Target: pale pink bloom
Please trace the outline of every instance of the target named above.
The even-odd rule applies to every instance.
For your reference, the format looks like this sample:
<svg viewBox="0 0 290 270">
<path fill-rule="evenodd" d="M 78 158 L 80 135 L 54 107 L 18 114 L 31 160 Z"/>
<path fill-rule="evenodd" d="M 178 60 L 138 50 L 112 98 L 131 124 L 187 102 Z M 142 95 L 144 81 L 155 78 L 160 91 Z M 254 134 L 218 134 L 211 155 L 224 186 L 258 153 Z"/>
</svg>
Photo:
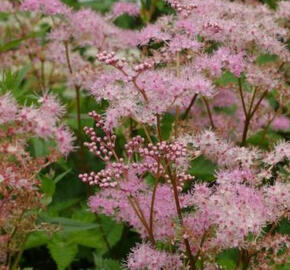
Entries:
<svg viewBox="0 0 290 270">
<path fill-rule="evenodd" d="M 45 95 L 38 100 L 38 101 L 41 105 L 39 109 L 41 113 L 45 114 L 48 117 L 56 118 L 57 119 L 63 116 L 65 110 L 64 106 L 59 103 L 55 96 L 51 95 Z"/>
<path fill-rule="evenodd" d="M 190 49 L 194 51 L 198 51 L 202 44 L 193 39 L 190 38 L 184 35 L 177 35 L 171 39 L 169 46 L 169 51 L 173 53 L 176 53 L 181 51 L 185 49 Z"/>
<path fill-rule="evenodd" d="M 230 183 L 219 184 L 216 190 L 210 196 L 202 197 L 203 198 L 197 197 L 195 203 L 199 209 L 196 214 L 199 217 L 190 221 L 198 222 L 202 222 L 203 226 L 199 230 L 205 231 L 210 226 L 218 225 L 215 238 L 210 240 L 210 241 L 204 245 L 208 248 L 213 247 L 222 248 L 237 247 L 244 244 L 245 238 L 249 233 L 259 234 L 262 228 L 267 222 L 266 215 L 267 209 L 264 203 L 263 195 L 255 189 L 238 184 L 231 185 Z M 193 195 L 194 196 L 198 195 L 198 190 L 197 189 Z"/>
<path fill-rule="evenodd" d="M 280 219 L 284 214 L 285 218 L 288 210 L 289 213 L 290 205 L 290 183 L 285 183 L 277 182 L 272 186 L 267 186 L 263 188 L 264 195 L 265 199 L 265 205 L 266 203 L 268 209 L 267 214 L 267 216 L 269 220 L 269 222 L 273 222 L 278 219 Z"/>
<path fill-rule="evenodd" d="M 281 115 L 279 116 L 277 116 L 272 123 L 271 126 L 274 130 L 282 131 L 286 131 L 290 129 L 290 121 L 288 117 Z"/>
<path fill-rule="evenodd" d="M 167 41 L 165 40 L 170 39 L 170 37 L 167 33 L 162 31 L 157 25 L 150 24 L 137 33 L 136 34 L 136 45 L 145 45 L 151 41 L 158 42 L 163 41 Z"/>
<path fill-rule="evenodd" d="M 69 12 L 70 11 L 68 7 L 61 3 L 61 1 L 57 0 L 24 0 L 22 3 L 21 8 L 26 11 L 39 11 L 49 15 L 52 15 L 62 13 L 64 14 Z"/>
<path fill-rule="evenodd" d="M 275 146 L 273 151 L 266 154 L 266 157 L 264 158 L 264 162 L 271 165 L 274 165 L 283 160 L 286 159 L 290 160 L 290 142 L 286 142 L 282 141 Z"/>
<path fill-rule="evenodd" d="M 2 0 L 1 3 L 0 8 L 0 12 L 11 12 L 13 10 L 13 6 L 12 5 L 9 1 L 5 0 Z"/>
<path fill-rule="evenodd" d="M 198 147 L 203 154 L 208 158 L 218 163 L 219 166 L 224 167 L 235 168 L 240 166 L 246 169 L 251 167 L 259 157 L 259 151 L 256 149 L 252 149 L 241 147 L 236 146 L 231 143 L 217 137 L 214 132 L 210 131 L 206 131 L 194 138 L 192 138 L 192 142 L 194 146 Z"/>
<path fill-rule="evenodd" d="M 141 244 L 134 248 L 133 248 L 127 259 L 127 267 L 131 270 L 141 270 L 145 269 L 150 270 L 181 270 L 183 267 L 183 265 L 178 254 L 171 254 L 164 251 L 159 251 L 155 249 L 148 244 Z"/>
<path fill-rule="evenodd" d="M 121 2 L 116 2 L 113 6 L 112 11 L 112 15 L 116 17 L 117 17 L 123 14 L 127 14 L 133 16 L 138 16 L 140 9 L 135 3 Z"/>
<path fill-rule="evenodd" d="M 58 147 L 58 149 L 60 152 L 62 154 L 66 156 L 71 152 L 74 150 L 74 145 L 73 145 L 75 138 L 72 133 L 68 130 L 68 128 L 64 126 L 59 126 L 61 127 L 57 127 L 55 131 L 55 139 L 57 143 Z"/>
<path fill-rule="evenodd" d="M 238 103 L 238 98 L 235 94 L 231 89 L 219 89 L 217 93 L 214 95 L 212 103 L 212 106 L 217 107 L 228 107 L 233 106 L 233 105 Z"/>
<path fill-rule="evenodd" d="M 14 98 L 9 94 L 4 94 L 6 95 L 0 96 L 0 124 L 1 124 L 15 120 L 18 108 L 17 104 Z"/>
</svg>

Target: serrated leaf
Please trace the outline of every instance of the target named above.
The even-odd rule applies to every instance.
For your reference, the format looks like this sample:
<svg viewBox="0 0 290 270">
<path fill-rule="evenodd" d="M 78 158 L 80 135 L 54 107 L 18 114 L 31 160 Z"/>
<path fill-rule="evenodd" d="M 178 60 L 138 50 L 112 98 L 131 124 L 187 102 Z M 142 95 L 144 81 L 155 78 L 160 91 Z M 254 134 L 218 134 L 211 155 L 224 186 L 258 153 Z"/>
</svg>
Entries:
<svg viewBox="0 0 290 270">
<path fill-rule="evenodd" d="M 123 228 L 123 224 L 119 224 L 117 223 L 109 217 L 103 215 L 99 215 L 98 223 L 99 222 L 101 222 L 103 228 L 105 233 L 107 236 L 108 241 L 111 246 L 115 245 L 120 239 L 122 235 Z"/>
<path fill-rule="evenodd" d="M 65 269 L 71 264 L 75 257 L 78 251 L 78 248 L 76 244 L 63 241 L 64 240 L 54 238 L 48 245 L 48 248 L 51 255 L 55 262 L 56 262 L 58 270 L 63 270 Z"/>
<path fill-rule="evenodd" d="M 99 270 L 121 270 L 122 268 L 119 262 L 111 259 L 105 259 L 101 257 L 94 254 L 94 260 L 96 268 L 94 269 Z"/>
</svg>

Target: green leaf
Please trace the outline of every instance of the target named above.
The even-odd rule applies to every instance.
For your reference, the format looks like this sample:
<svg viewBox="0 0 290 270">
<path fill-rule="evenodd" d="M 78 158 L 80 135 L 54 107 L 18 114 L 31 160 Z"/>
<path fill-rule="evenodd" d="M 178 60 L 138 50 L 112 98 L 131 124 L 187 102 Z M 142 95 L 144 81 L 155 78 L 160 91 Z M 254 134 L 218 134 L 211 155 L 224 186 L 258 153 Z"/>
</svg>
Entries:
<svg viewBox="0 0 290 270">
<path fill-rule="evenodd" d="M 236 249 L 229 249 L 222 252 L 222 253 L 217 256 L 217 262 L 221 267 L 222 265 L 223 269 L 230 270 L 234 270 L 236 267 L 236 262 L 238 255 L 238 250 Z"/>
<path fill-rule="evenodd" d="M 277 55 L 263 54 L 261 55 L 257 58 L 257 63 L 261 65 L 264 64 L 271 62 L 273 62 L 277 60 L 278 58 L 278 56 Z"/>
<path fill-rule="evenodd" d="M 174 115 L 168 113 L 166 114 L 165 114 L 161 122 L 161 129 L 162 139 L 167 140 L 170 136 L 170 132 L 171 134 L 173 124 L 175 119 Z"/>
<path fill-rule="evenodd" d="M 63 179 L 67 174 L 71 172 L 72 169 L 71 168 L 62 173 L 57 176 L 54 180 L 55 183 L 57 183 Z"/>
<path fill-rule="evenodd" d="M 25 247 L 23 248 L 27 249 L 34 248 L 39 246 L 44 245 L 48 243 L 50 239 L 46 232 L 38 231 L 36 232 L 32 232 L 29 236 L 25 244 Z"/>
<path fill-rule="evenodd" d="M 224 86 L 231 83 L 237 83 L 238 81 L 238 79 L 234 76 L 235 75 L 229 72 L 225 72 L 221 77 L 216 80 L 216 84 L 222 86 Z"/>
<path fill-rule="evenodd" d="M 40 188 L 42 192 L 43 192 L 45 196 L 41 199 L 42 203 L 46 204 L 44 205 L 48 205 L 52 202 L 52 198 L 55 192 L 55 184 L 53 180 L 43 175 L 40 175 L 41 182 L 41 186 Z"/>
<path fill-rule="evenodd" d="M 88 230 L 84 231 L 72 233 L 69 236 L 70 241 L 76 244 L 83 246 L 100 250 L 100 254 L 101 252 L 102 254 L 108 251 L 105 243 L 99 230 Z"/>
<path fill-rule="evenodd" d="M 0 52 L 6 52 L 12 49 L 16 49 L 21 43 L 24 39 L 22 38 L 20 39 L 12 40 L 12 41 L 2 44 L 0 44 Z"/>
<path fill-rule="evenodd" d="M 96 215 L 88 210 L 89 209 L 79 209 L 81 210 L 74 211 L 74 213 L 72 215 L 72 219 L 83 222 L 92 223 L 94 223 L 96 220 Z"/>
<path fill-rule="evenodd" d="M 66 233 L 70 232 L 83 231 L 93 229 L 95 229 L 99 227 L 99 225 L 95 223 L 88 223 L 75 220 L 69 218 L 59 217 L 49 217 L 43 214 L 40 215 L 41 220 L 47 223 L 61 226 L 62 230 L 62 232 L 66 232 Z"/>
<path fill-rule="evenodd" d="M 49 216 L 57 216 L 61 213 L 59 212 L 66 210 L 71 207 L 75 205 L 80 202 L 80 199 L 78 198 L 72 198 L 74 199 L 70 199 L 59 201 L 61 202 L 56 202 L 54 201 L 52 205 L 50 205 L 47 211 Z"/>
<path fill-rule="evenodd" d="M 215 172 L 217 168 L 217 165 L 208 160 L 202 156 L 199 156 L 199 157 L 195 159 L 191 162 L 191 166 L 189 171 L 191 175 L 195 176 L 200 179 L 202 180 L 209 181 L 213 181 L 215 178 Z"/>
<path fill-rule="evenodd" d="M 52 197 L 55 191 L 55 184 L 54 180 L 47 177 L 43 175 L 39 178 L 41 178 L 41 189 L 45 194 L 46 195 L 50 196 L 51 197 Z"/>
<path fill-rule="evenodd" d="M 98 222 L 101 222 L 103 228 L 105 233 L 107 236 L 108 241 L 110 245 L 111 246 L 115 245 L 120 239 L 122 235 L 123 228 L 123 224 L 119 224 L 117 223 L 109 217 L 102 215 L 97 216 L 99 217 Z"/>
<path fill-rule="evenodd" d="M 63 270 L 65 269 L 71 264 L 75 257 L 78 251 L 78 248 L 76 244 L 72 243 L 66 242 L 60 239 L 55 238 L 48 244 L 48 248 L 51 255 L 55 262 L 56 262 L 58 270 Z"/>
<path fill-rule="evenodd" d="M 94 260 L 96 268 L 94 269 L 99 270 L 121 270 L 122 268 L 119 262 L 111 259 L 105 259 L 101 257 L 94 254 Z"/>
<path fill-rule="evenodd" d="M 282 139 L 282 137 L 278 134 L 274 132 L 270 131 L 268 131 L 265 135 L 265 131 L 261 131 L 253 135 L 247 139 L 247 143 L 251 144 L 252 145 L 257 146 L 263 149 L 268 149 L 269 147 L 269 146 Z"/>
<path fill-rule="evenodd" d="M 290 263 L 285 264 L 281 265 L 276 268 L 278 270 L 289 270 L 290 268 Z"/>
<path fill-rule="evenodd" d="M 284 234 L 290 235 L 290 222 L 285 218 L 280 221 L 282 222 L 280 222 L 278 227 L 277 230 L 279 233 Z"/>
</svg>

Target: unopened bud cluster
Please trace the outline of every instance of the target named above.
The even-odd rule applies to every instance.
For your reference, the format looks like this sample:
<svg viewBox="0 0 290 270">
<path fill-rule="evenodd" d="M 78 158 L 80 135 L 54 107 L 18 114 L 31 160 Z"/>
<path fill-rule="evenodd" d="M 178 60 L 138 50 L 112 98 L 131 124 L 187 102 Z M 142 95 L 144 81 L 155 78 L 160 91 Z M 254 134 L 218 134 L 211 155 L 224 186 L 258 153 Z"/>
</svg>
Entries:
<svg viewBox="0 0 290 270">
<path fill-rule="evenodd" d="M 178 13 L 182 13 L 183 16 L 188 17 L 191 13 L 193 9 L 197 8 L 197 6 L 193 4 L 189 3 L 184 4 L 180 3 L 180 1 L 173 0 L 175 1 L 171 1 L 170 3 L 173 9 L 174 8 Z"/>
<path fill-rule="evenodd" d="M 154 64 L 149 62 L 145 62 L 134 66 L 133 70 L 134 68 L 134 72 L 135 71 L 140 73 L 141 72 L 151 68 L 155 65 Z"/>
<path fill-rule="evenodd" d="M 157 160 L 164 158 L 169 161 L 176 161 L 177 159 L 186 157 L 186 148 L 184 144 L 177 142 L 171 143 L 164 141 L 161 142 L 159 142 L 155 145 L 151 143 L 149 143 L 147 147 L 143 148 L 139 148 L 141 149 L 139 151 L 142 156 L 149 156 L 156 159 Z"/>
<path fill-rule="evenodd" d="M 87 148 L 88 146 L 89 151 L 93 153 L 98 157 L 104 160 L 105 161 L 109 161 L 113 155 L 113 152 L 115 147 L 116 135 L 112 135 L 108 132 L 106 132 L 106 136 L 97 136 L 96 132 L 95 132 L 94 128 L 90 127 L 84 127 L 84 130 L 86 134 L 90 138 L 90 142 L 85 142 L 84 144 Z M 91 112 L 89 115 L 94 118 L 96 121 L 95 127 L 102 128 L 103 126 L 104 125 L 100 115 L 99 115 L 95 112 Z"/>
<path fill-rule="evenodd" d="M 145 140 L 140 136 L 135 136 L 137 137 L 133 137 L 125 146 L 125 147 L 127 154 L 129 157 L 140 148 L 143 144 Z"/>
</svg>

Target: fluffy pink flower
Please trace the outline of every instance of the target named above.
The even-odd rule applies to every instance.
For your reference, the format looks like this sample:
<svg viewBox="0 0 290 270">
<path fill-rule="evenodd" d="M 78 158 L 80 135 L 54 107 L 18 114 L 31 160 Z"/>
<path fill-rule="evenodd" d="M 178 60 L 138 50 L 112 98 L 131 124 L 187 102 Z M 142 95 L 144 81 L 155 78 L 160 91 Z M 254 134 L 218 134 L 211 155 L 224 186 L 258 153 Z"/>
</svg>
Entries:
<svg viewBox="0 0 290 270">
<path fill-rule="evenodd" d="M 275 185 L 266 187 L 263 188 L 264 195 L 265 199 L 265 203 L 267 206 L 267 215 L 269 222 L 273 222 L 278 219 L 279 219 L 283 216 L 289 216 L 290 202 L 290 187 L 289 183 L 286 183 L 276 182 Z M 288 211 L 288 215 L 286 215 L 287 213 Z"/>
<path fill-rule="evenodd" d="M 69 9 L 63 4 L 58 0 L 24 0 L 22 3 L 21 8 L 26 11 L 40 11 L 46 14 L 51 15 L 62 13 L 64 14 L 69 12 Z"/>
<path fill-rule="evenodd" d="M 185 49 L 190 49 L 194 51 L 198 51 L 202 44 L 193 39 L 186 37 L 188 36 L 182 35 L 178 35 L 171 39 L 169 46 L 169 51 L 173 53 L 176 53 L 181 51 Z"/>
<path fill-rule="evenodd" d="M 154 41 L 159 42 L 164 41 L 170 38 L 170 36 L 166 33 L 161 30 L 157 25 L 150 24 L 144 28 L 136 34 L 136 45 L 145 45 L 149 43 L 150 41 Z"/>
<path fill-rule="evenodd" d="M 141 270 L 145 269 L 150 270 L 180 270 L 183 266 L 181 260 L 177 254 L 171 254 L 163 251 L 159 251 L 153 248 L 147 244 L 140 244 L 139 246 L 135 247 L 129 255 L 127 261 L 127 267 L 131 270 Z"/>
<path fill-rule="evenodd" d="M 288 117 L 284 116 L 280 115 L 282 116 L 277 116 L 274 120 L 271 125 L 274 130 L 282 131 L 286 131 L 290 129 L 290 121 Z"/>
<path fill-rule="evenodd" d="M 115 17 L 119 16 L 123 14 L 127 14 L 133 16 L 138 16 L 140 8 L 134 3 L 122 2 L 116 2 L 113 6 L 112 13 Z"/>
<path fill-rule="evenodd" d="M 68 130 L 68 128 L 64 126 L 59 126 L 55 131 L 55 139 L 57 143 L 58 147 L 58 149 L 62 154 L 67 156 L 68 154 L 74 150 L 74 146 L 73 145 L 75 138 L 72 133 Z"/>
<path fill-rule="evenodd" d="M 16 117 L 16 115 L 18 108 L 17 104 L 13 97 L 9 94 L 4 94 L 6 95 L 0 96 L 0 124 L 2 124 L 10 121 L 14 121 Z"/>
<path fill-rule="evenodd" d="M 201 217 L 205 215 L 210 218 L 206 222 L 205 230 L 210 226 L 217 225 L 215 239 L 211 239 L 208 247 L 213 245 L 219 248 L 236 247 L 243 244 L 247 235 L 251 232 L 255 234 L 260 234 L 262 227 L 267 223 L 266 214 L 267 210 L 261 193 L 253 188 L 248 187 L 239 184 L 233 185 L 227 183 L 219 186 L 216 191 L 212 193 L 209 197 L 202 197 L 202 201 L 198 196 L 195 203 L 199 208 L 197 212 L 198 218 L 195 222 L 204 222 L 204 218 Z"/>
<path fill-rule="evenodd" d="M 283 160 L 286 159 L 290 160 L 290 142 L 286 142 L 282 141 L 277 144 L 272 152 L 268 153 L 264 159 L 264 162 L 271 165 L 274 165 Z"/>
<path fill-rule="evenodd" d="M 2 0 L 0 8 L 0 12 L 9 12 L 13 10 L 13 6 L 12 5 L 9 1 L 5 0 Z"/>
</svg>

